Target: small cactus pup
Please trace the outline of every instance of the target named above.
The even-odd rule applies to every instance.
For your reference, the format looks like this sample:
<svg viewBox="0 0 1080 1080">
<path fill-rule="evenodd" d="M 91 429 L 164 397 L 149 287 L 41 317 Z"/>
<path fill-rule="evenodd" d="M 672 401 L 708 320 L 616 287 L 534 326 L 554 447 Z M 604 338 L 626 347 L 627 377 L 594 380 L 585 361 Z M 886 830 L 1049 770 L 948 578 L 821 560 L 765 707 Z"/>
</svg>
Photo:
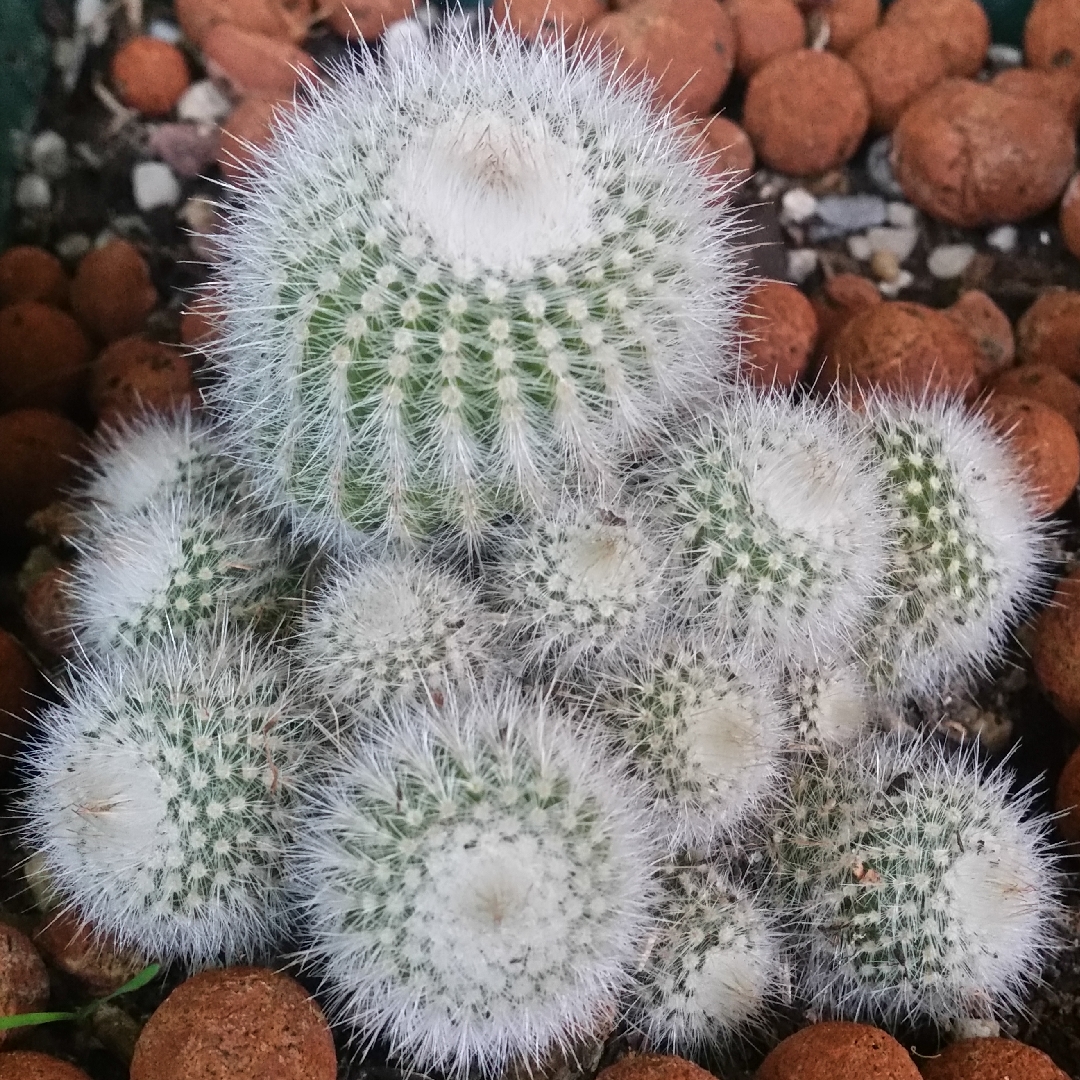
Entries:
<svg viewBox="0 0 1080 1080">
<path fill-rule="evenodd" d="M 432 698 L 437 703 L 452 686 L 467 684 L 492 673 L 501 661 L 496 642 L 501 619 L 480 602 L 478 590 L 448 569 L 409 553 L 386 552 L 339 564 L 328 572 L 320 589 L 305 607 L 296 644 L 299 668 L 311 687 L 334 706 L 347 705 L 368 716 L 394 701 L 420 703 Z"/>
<path fill-rule="evenodd" d="M 866 439 L 831 408 L 808 399 L 797 402 L 783 395 L 762 395 L 744 392 L 726 400 L 693 434 L 672 444 L 655 488 L 668 533 L 666 546 L 677 552 L 679 598 L 699 625 L 725 637 L 741 654 L 780 663 L 799 661 L 811 663 L 843 652 L 868 614 L 886 564 L 885 519 Z"/>
<path fill-rule="evenodd" d="M 235 501 L 217 496 L 212 489 L 179 490 L 170 497 L 152 501 L 139 513 L 114 519 L 102 517 L 83 548 L 71 576 L 72 620 L 79 643 L 92 655 L 113 649 L 137 647 L 173 635 L 201 632 L 223 617 L 273 631 L 288 612 L 297 581 L 283 547 L 263 523 Z"/>
<path fill-rule="evenodd" d="M 1039 977 L 1041 966 L 1054 947 L 1059 884 L 1047 837 L 1048 821 L 1030 816 L 1032 791 L 1009 797 L 1009 775 L 1000 769 L 984 776 L 973 753 L 950 754 L 932 742 L 877 735 L 837 752 L 806 755 L 797 766 L 787 801 L 769 826 L 774 895 L 793 923 L 804 964 L 801 983 L 812 1006 L 824 1014 L 850 1018 L 873 1017 L 890 1024 L 927 1021 L 944 1026 L 955 1020 L 987 1017 L 1022 1006 L 1022 993 Z"/>
<path fill-rule="evenodd" d="M 722 835 L 732 833 L 763 801 L 780 775 L 784 752 L 790 739 L 786 715 L 766 677 L 743 662 L 723 657 L 723 651 L 705 639 L 674 635 L 662 639 L 618 671 L 603 675 L 593 712 L 630 753 L 631 767 L 648 792 L 656 822 L 672 850 L 688 846 L 707 848 Z"/>
<path fill-rule="evenodd" d="M 663 617 L 666 598 L 665 561 L 655 531 L 641 506 L 608 506 L 593 498 L 566 495 L 553 509 L 523 519 L 505 539 L 485 575 L 495 606 L 505 614 L 513 651 L 528 670 L 550 662 L 561 673 L 583 664 L 608 661 L 625 651 L 633 653 L 638 642 Z"/>
<path fill-rule="evenodd" d="M 868 401 L 866 415 L 892 520 L 891 560 L 886 575 L 887 591 L 859 648 L 875 690 L 899 704 L 907 697 L 933 694 L 987 668 L 1005 646 L 1009 632 L 1045 582 L 1045 534 L 1008 447 L 980 416 L 971 414 L 961 403 L 935 398 L 917 404 L 882 396 Z"/>
<path fill-rule="evenodd" d="M 338 1006 L 339 1020 L 365 1040 L 385 1039 L 395 1057 L 414 1067 L 464 1076 L 471 1068 L 493 1077 L 513 1061 L 536 1066 L 547 1052 L 588 1036 L 611 1016 L 619 993 L 627 988 L 652 916 L 654 848 L 634 789 L 597 737 L 574 729 L 543 700 L 508 682 L 449 694 L 442 706 L 391 706 L 382 725 L 367 729 L 309 784 L 311 796 L 302 809 L 304 829 L 294 849 L 293 876 L 302 905 L 298 920 L 310 936 L 306 959 Z"/>
<path fill-rule="evenodd" d="M 765 909 L 747 892 L 734 883 L 719 865 L 699 863 L 682 853 L 659 871 L 663 887 L 657 929 L 650 935 L 646 959 L 639 972 L 629 1011 L 629 1021 L 643 1032 L 651 1046 L 682 1054 L 695 1054 L 726 1045 L 760 1020 L 779 986 L 782 967 L 780 937 Z"/>
<path fill-rule="evenodd" d="M 796 746 L 803 749 L 827 747 L 838 748 L 855 742 L 872 730 L 878 709 L 877 704 L 861 669 L 854 663 L 837 660 L 814 667 L 796 667 L 786 671 L 782 688 L 782 699 L 789 712 Z"/>
<path fill-rule="evenodd" d="M 253 958 L 274 946 L 286 924 L 281 870 L 291 828 L 295 775 L 304 760 L 306 715 L 300 710 L 284 666 L 248 637 L 222 636 L 213 641 L 163 641 L 152 648 L 103 657 L 90 668 L 79 670 L 61 691 L 62 700 L 43 717 L 41 741 L 28 752 L 27 839 L 43 856 L 44 868 L 57 892 L 91 924 L 123 945 L 163 961 L 177 960 L 194 966 Z"/>
<path fill-rule="evenodd" d="M 607 75 L 595 57 L 541 44 L 529 49 L 503 28 L 479 36 L 453 31 L 385 63 L 342 65 L 308 94 L 257 161 L 222 234 L 217 296 L 225 313 L 216 350 L 222 377 L 216 402 L 265 502 L 288 513 L 303 538 L 325 541 L 371 532 L 416 542 L 446 526 L 476 541 L 494 516 L 534 505 L 571 472 L 593 477 L 614 473 L 623 453 L 653 437 L 659 417 L 676 405 L 713 394 L 725 369 L 742 285 L 730 239 L 737 227 L 731 214 L 710 202 L 710 179 L 672 115 L 655 112 L 647 90 Z"/>
</svg>

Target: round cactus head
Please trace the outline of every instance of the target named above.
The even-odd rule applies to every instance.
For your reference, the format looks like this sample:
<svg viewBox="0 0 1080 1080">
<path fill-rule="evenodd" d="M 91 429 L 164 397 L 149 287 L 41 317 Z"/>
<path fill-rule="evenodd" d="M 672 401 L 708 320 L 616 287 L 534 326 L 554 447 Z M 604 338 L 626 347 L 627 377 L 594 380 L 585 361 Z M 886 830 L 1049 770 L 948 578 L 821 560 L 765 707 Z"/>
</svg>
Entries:
<svg viewBox="0 0 1080 1080">
<path fill-rule="evenodd" d="M 834 754 L 807 755 L 798 765 L 787 804 L 772 822 L 770 843 L 776 893 L 794 921 L 805 961 L 803 986 L 814 1007 L 826 1013 L 856 1018 L 865 1015 L 893 1023 L 928 1020 L 943 1026 L 963 1017 L 984 1017 L 1020 1006 L 1023 992 L 1036 978 L 1055 941 L 1053 925 L 1058 909 L 1058 883 L 1046 836 L 1046 821 L 1029 817 L 1031 792 L 1010 799 L 1008 774 L 982 775 L 973 754 L 948 755 L 936 744 L 878 736 Z"/>
<path fill-rule="evenodd" d="M 972 414 L 962 405 L 937 398 L 918 404 L 882 397 L 868 403 L 867 414 L 882 480 L 893 515 L 886 596 L 876 605 L 873 621 L 859 648 L 877 692 L 894 700 L 941 691 L 945 685 L 984 669 L 1000 654 L 1012 626 L 1037 591 L 1045 574 L 1044 532 L 1033 513 L 1019 470 L 1007 447 L 982 418 Z"/>
<path fill-rule="evenodd" d="M 802 748 L 825 747 L 840 747 L 855 742 L 870 731 L 875 717 L 875 701 L 861 670 L 855 664 L 838 662 L 813 667 L 798 667 L 787 670 L 784 677 L 783 698 L 790 714 L 797 745 Z"/>
<path fill-rule="evenodd" d="M 727 216 L 710 202 L 710 182 L 675 121 L 652 110 L 646 91 L 607 77 L 594 61 L 552 46 L 527 49 L 504 29 L 474 37 L 451 32 L 388 63 L 341 67 L 300 104 L 258 162 L 220 241 L 224 255 L 217 287 L 226 314 L 219 346 L 223 378 L 217 400 L 265 499 L 289 512 L 303 535 L 323 539 L 358 530 L 421 540 L 445 524 L 475 538 L 495 514 L 532 504 L 570 471 L 609 473 L 625 448 L 651 436 L 660 413 L 714 388 L 737 308 L 738 279 Z"/>
<path fill-rule="evenodd" d="M 466 696 L 448 695 L 443 707 L 392 708 L 386 724 L 356 742 L 314 784 L 296 854 L 295 875 L 311 940 L 308 956 L 338 1004 L 341 1021 L 365 1038 L 385 1037 L 394 1055 L 417 1067 L 436 1067 L 461 1076 L 472 1066 L 494 1076 L 514 1059 L 535 1064 L 546 1051 L 588 1034 L 610 1014 L 618 991 L 627 985 L 647 925 L 653 855 L 632 790 L 594 742 L 572 731 L 538 699 L 508 685 L 505 689 L 475 688 Z"/>
<path fill-rule="evenodd" d="M 165 642 L 151 650 L 106 658 L 78 675 L 42 722 L 43 738 L 28 754 L 31 772 L 25 804 L 28 839 L 44 856 L 45 869 L 60 894 L 96 928 L 151 957 L 203 965 L 226 959 L 243 960 L 267 951 L 284 932 L 286 922 L 281 870 L 291 828 L 292 785 L 303 756 L 302 715 L 288 691 L 286 673 L 247 639 L 222 638 L 213 643 Z"/>
</svg>

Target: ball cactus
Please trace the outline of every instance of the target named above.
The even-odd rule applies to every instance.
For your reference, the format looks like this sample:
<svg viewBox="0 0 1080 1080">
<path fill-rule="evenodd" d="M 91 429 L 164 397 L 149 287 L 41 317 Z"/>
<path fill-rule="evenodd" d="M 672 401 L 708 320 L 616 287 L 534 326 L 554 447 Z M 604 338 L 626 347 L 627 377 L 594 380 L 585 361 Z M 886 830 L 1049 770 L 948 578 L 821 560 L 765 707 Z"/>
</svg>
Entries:
<svg viewBox="0 0 1080 1080">
<path fill-rule="evenodd" d="M 594 739 L 574 732 L 540 700 L 510 683 L 447 696 L 443 706 L 393 707 L 385 724 L 352 744 L 313 784 L 293 869 L 311 941 L 307 955 L 337 1002 L 340 1019 L 364 1038 L 385 1037 L 394 1055 L 417 1067 L 436 1067 L 461 1076 L 471 1067 L 493 1075 L 514 1059 L 534 1064 L 547 1050 L 586 1034 L 612 1013 L 618 991 L 626 987 L 648 924 L 654 854 L 634 792 Z"/>
<path fill-rule="evenodd" d="M 621 452 L 653 436 L 659 415 L 716 387 L 736 313 L 738 282 L 730 217 L 710 199 L 710 181 L 675 120 L 654 111 L 646 90 L 610 78 L 591 60 L 548 45 L 527 49 L 505 30 L 492 30 L 481 42 L 452 31 L 387 63 L 344 66 L 310 92 L 257 162 L 220 239 L 223 258 L 216 291 L 225 314 L 218 351 L 222 376 L 217 402 L 266 502 L 286 510 L 303 536 L 324 540 L 371 532 L 414 540 L 429 537 L 444 524 L 475 538 L 495 514 L 532 505 L 570 470 L 597 476 L 612 472 Z"/>
<path fill-rule="evenodd" d="M 29 752 L 29 787 L 25 800 L 28 841 L 44 855 L 45 868 L 57 891 L 97 929 L 151 957 L 197 965 L 252 957 L 270 948 L 284 932 L 286 917 L 281 871 L 292 822 L 292 792 L 305 750 L 304 721 L 281 665 L 258 651 L 250 639 L 222 636 L 211 644 L 168 640 L 151 650 L 101 658 L 62 690 L 62 701 L 44 716 L 42 741 Z"/>
<path fill-rule="evenodd" d="M 817 668 L 792 668 L 785 673 L 783 698 L 791 716 L 797 745 L 803 748 L 816 747 L 840 747 L 854 742 L 870 731 L 875 720 L 876 702 L 860 668 L 854 664 L 837 661 Z"/>
</svg>

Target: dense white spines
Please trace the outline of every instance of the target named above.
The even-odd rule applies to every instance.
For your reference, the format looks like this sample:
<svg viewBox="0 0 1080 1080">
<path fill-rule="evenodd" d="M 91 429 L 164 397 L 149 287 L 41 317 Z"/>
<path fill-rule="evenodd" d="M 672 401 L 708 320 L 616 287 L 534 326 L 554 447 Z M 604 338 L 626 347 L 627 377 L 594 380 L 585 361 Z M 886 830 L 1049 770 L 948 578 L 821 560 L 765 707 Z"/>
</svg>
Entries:
<svg viewBox="0 0 1080 1080">
<path fill-rule="evenodd" d="M 149 651 L 101 659 L 78 677 L 44 718 L 42 739 L 29 756 L 31 772 L 25 803 L 30 844 L 43 853 L 46 869 L 57 889 L 91 925 L 148 956 L 197 965 L 250 958 L 274 946 L 286 924 L 281 870 L 291 826 L 292 789 L 301 757 L 303 720 L 280 665 L 262 655 L 250 641 L 222 639 L 213 644 L 164 642 Z"/>
<path fill-rule="evenodd" d="M 759 398 L 745 393 L 720 406 L 698 432 L 674 448 L 670 470 L 657 487 L 659 502 L 669 521 L 669 545 L 678 552 L 682 599 L 712 631 L 724 636 L 749 657 L 765 655 L 772 661 L 801 658 L 810 662 L 839 652 L 867 615 L 885 564 L 885 523 L 865 441 L 828 409 L 808 399 L 797 403 L 778 395 Z"/>
<path fill-rule="evenodd" d="M 548 1050 L 590 1032 L 626 985 L 647 928 L 653 855 L 632 790 L 594 739 L 574 732 L 543 701 L 509 686 L 448 697 L 442 708 L 399 708 L 363 742 L 357 740 L 312 786 L 294 869 L 304 904 L 301 923 L 311 934 L 307 960 L 321 972 L 343 1022 L 364 1038 L 386 1037 L 394 1054 L 412 1065 L 463 1074 L 471 1065 L 492 1074 L 515 1058 L 534 1063 Z"/>
<path fill-rule="evenodd" d="M 429 695 L 442 695 L 449 687 L 490 675 L 499 658 L 495 649 L 499 618 L 480 604 L 476 589 L 446 569 L 409 555 L 390 554 L 360 559 L 355 565 L 338 567 L 330 573 L 321 591 L 305 609 L 297 649 L 303 678 L 333 704 L 351 705 L 368 714 L 391 701 L 427 702 Z"/>
<path fill-rule="evenodd" d="M 962 404 L 934 398 L 918 405 L 882 397 L 869 401 L 866 412 L 892 517 L 892 555 L 887 578 L 888 591 L 860 648 L 877 691 L 894 699 L 940 691 L 944 685 L 984 669 L 1003 647 L 1009 630 L 1033 596 L 1044 574 L 1044 534 L 1033 512 L 1015 462 L 1006 446 L 981 417 L 971 415 Z"/>
<path fill-rule="evenodd" d="M 783 697 L 791 715 L 798 745 L 804 748 L 821 746 L 839 748 L 854 742 L 869 732 L 874 722 L 876 710 L 874 699 L 861 670 L 853 663 L 836 662 L 812 668 L 793 668 L 786 673 Z"/>
<path fill-rule="evenodd" d="M 951 757 L 935 745 L 879 736 L 839 755 L 809 755 L 798 765 L 788 804 L 773 822 L 770 844 L 775 866 L 775 888 L 796 924 L 804 956 L 803 986 L 813 1006 L 831 1015 L 876 1017 L 890 1024 L 926 1019 L 938 1024 L 1017 1007 L 1053 946 L 1059 887 L 1045 834 L 1047 822 L 1028 818 L 1031 794 L 1009 797 L 1009 776 L 1001 771 L 983 777 L 971 753 Z"/>
<path fill-rule="evenodd" d="M 779 938 L 764 910 L 717 866 L 676 860 L 661 870 L 664 892 L 659 908 L 660 924 L 651 936 L 630 1012 L 630 1021 L 643 1031 L 650 1044 L 677 1053 L 695 1053 L 710 1047 L 721 1046 L 759 1019 L 779 983 L 782 967 Z"/>
<path fill-rule="evenodd" d="M 224 256 L 216 290 L 226 314 L 218 350 L 223 377 L 217 399 L 264 500 L 289 512 L 302 535 L 322 539 L 357 530 L 421 539 L 446 522 L 474 538 L 496 513 L 532 505 L 574 470 L 593 476 L 613 472 L 620 452 L 653 436 L 659 417 L 674 405 L 712 392 L 721 377 L 739 289 L 728 215 L 710 202 L 710 182 L 672 118 L 656 114 L 645 89 L 619 83 L 591 59 L 548 46 L 528 49 L 504 30 L 492 30 L 481 42 L 452 32 L 388 65 L 347 65 L 311 91 L 263 155 L 220 240 Z"/>
</svg>

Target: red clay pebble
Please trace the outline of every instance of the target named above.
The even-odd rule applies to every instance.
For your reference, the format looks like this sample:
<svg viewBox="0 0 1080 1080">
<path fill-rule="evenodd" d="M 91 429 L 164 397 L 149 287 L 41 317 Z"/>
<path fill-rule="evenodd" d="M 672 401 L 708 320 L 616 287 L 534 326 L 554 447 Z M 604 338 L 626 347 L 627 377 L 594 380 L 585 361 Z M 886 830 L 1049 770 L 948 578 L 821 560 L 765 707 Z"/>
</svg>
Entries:
<svg viewBox="0 0 1080 1080">
<path fill-rule="evenodd" d="M 292 95 L 303 74 L 314 77 L 317 70 L 313 61 L 307 53 L 290 42 L 242 29 L 227 23 L 217 23 L 206 35 L 203 42 L 203 50 L 208 72 L 225 83 L 236 97 L 279 97 Z"/>
<path fill-rule="evenodd" d="M 936 218 L 958 226 L 971 227 L 1019 221 L 1046 210 L 1056 203 L 1075 168 L 1076 135 L 1053 102 L 1015 96 L 988 85 L 960 79 L 947 79 L 918 99 L 906 110 L 893 131 L 892 162 L 896 177 L 909 201 Z"/>
<path fill-rule="evenodd" d="M 966 290 L 952 306 L 943 312 L 947 317 L 971 335 L 979 351 L 978 375 L 985 379 L 1012 365 L 1015 358 L 1015 340 L 1009 319 L 987 294 L 979 290 Z"/>
<path fill-rule="evenodd" d="M 0 1053 L 0 1080 L 90 1080 L 87 1074 L 72 1064 L 42 1053 L 31 1051 L 18 1051 L 12 1052 Z"/>
<path fill-rule="evenodd" d="M 859 40 L 847 54 L 847 59 L 863 79 L 870 100 L 872 123 L 877 130 L 891 131 L 909 103 L 945 78 L 947 68 L 945 54 L 938 45 L 914 26 L 898 25 L 877 27 Z"/>
<path fill-rule="evenodd" d="M 806 23 L 794 0 L 728 0 L 726 6 L 734 22 L 737 43 L 736 68 L 743 77 L 748 77 L 776 55 L 801 49 L 806 45 Z"/>
<path fill-rule="evenodd" d="M 371 42 L 379 37 L 387 26 L 411 15 L 415 7 L 415 0 L 343 0 L 337 6 L 332 8 L 327 20 L 332 29 L 341 36 L 355 40 L 359 37 Z"/>
<path fill-rule="evenodd" d="M 540 40 L 551 43 L 562 40 L 569 44 L 576 42 L 586 25 L 606 13 L 607 7 L 599 0 L 495 0 L 492 9 L 492 18 L 497 24 L 507 23 L 519 36 L 528 41 Z"/>
<path fill-rule="evenodd" d="M 949 75 L 972 77 L 982 68 L 991 42 L 991 32 L 988 18 L 979 0 L 894 0 L 885 13 L 884 24 L 889 26 L 908 25 L 914 27 L 944 50 Z"/>
<path fill-rule="evenodd" d="M 113 342 L 93 361 L 89 391 L 89 402 L 99 422 L 105 424 L 134 419 L 146 409 L 165 411 L 175 408 L 188 398 L 193 386 L 190 362 L 182 352 L 171 346 L 132 336 Z"/>
<path fill-rule="evenodd" d="M 0 306 L 23 300 L 34 300 L 57 306 L 63 306 L 67 302 L 69 286 L 68 278 L 59 259 L 41 247 L 24 245 L 10 248 L 0 254 Z"/>
<path fill-rule="evenodd" d="M 85 330 L 99 340 L 109 342 L 136 332 L 141 329 L 147 317 L 159 300 L 152 282 L 148 264 L 138 250 L 128 241 L 116 239 L 88 253 L 79 263 L 71 289 L 71 304 L 73 312 Z"/>
<path fill-rule="evenodd" d="M 214 25 L 225 22 L 243 29 L 298 44 L 304 39 L 315 16 L 316 5 L 310 0 L 174 0 L 175 13 L 185 35 L 194 45 L 201 46 L 203 39 Z"/>
<path fill-rule="evenodd" d="M 333 1037 L 319 1007 L 293 978 L 266 969 L 241 967 L 206 971 L 194 976 L 175 989 L 150 1018 L 138 1039 L 130 1069 L 130 1080 L 264 1080 L 334 1080 L 337 1069 Z"/>
<path fill-rule="evenodd" d="M 45 965 L 30 939 L 14 928 L 4 923 L 0 923 L 0 1016 L 9 1016 L 42 1010 L 49 1000 L 49 978 Z M 7 1039 L 9 1032 L 0 1030 L 0 1044 Z"/>
<path fill-rule="evenodd" d="M 1064 290 L 1053 290 L 1040 295 L 1017 322 L 1017 350 L 1021 364 L 1036 363 L 1047 364 L 1058 368 L 1071 378 L 1080 380 L 1080 291 Z"/>
<path fill-rule="evenodd" d="M 38 672 L 23 646 L 14 636 L 5 630 L 0 630 L 0 769 L 10 764 L 13 757 L 21 747 L 29 728 L 30 714 L 37 701 L 36 694 L 40 686 Z"/>
<path fill-rule="evenodd" d="M 808 17 L 810 40 L 815 39 L 819 30 L 824 24 L 828 24 L 828 38 L 827 47 L 833 52 L 844 54 L 879 23 L 881 12 L 880 0 L 800 0 L 800 4 Z"/>
<path fill-rule="evenodd" d="M 1047 516 L 1056 512 L 1069 500 L 1080 481 L 1080 443 L 1070 422 L 1053 408 L 1033 398 L 1008 396 L 994 394 L 984 403 L 984 413 L 989 422 L 1008 443 L 1022 470 L 1034 511 L 1040 516 Z"/>
<path fill-rule="evenodd" d="M 757 1080 L 881 1080 L 920 1080 L 919 1072 L 902 1045 L 883 1031 L 865 1024 L 834 1021 L 814 1024 L 799 1031 L 785 1039 L 769 1053 L 756 1074 Z"/>
<path fill-rule="evenodd" d="M 744 104 L 742 122 L 761 160 L 770 167 L 791 176 L 805 176 L 823 173 L 844 164 L 856 151 L 870 123 L 870 103 L 862 80 L 851 65 L 832 53 L 803 49 L 773 58 L 750 79 Z"/>
<path fill-rule="evenodd" d="M 109 939 L 100 937 L 70 910 L 55 910 L 48 913 L 44 922 L 34 933 L 34 941 L 52 964 L 70 976 L 94 995 L 105 994 L 117 989 L 144 969 L 147 962 L 145 958 L 121 949 Z"/>
<path fill-rule="evenodd" d="M 1019 67 L 1003 70 L 991 80 L 991 86 L 998 90 L 1015 96 L 1045 100 L 1055 104 L 1062 112 L 1074 129 L 1080 121 L 1080 67 L 1073 69 L 1037 70 Z"/>
<path fill-rule="evenodd" d="M 1036 68 L 1080 68 L 1080 6 L 1073 0 L 1036 0 L 1026 20 L 1023 40 L 1025 60 L 1028 66 Z"/>
<path fill-rule="evenodd" d="M 707 114 L 712 110 L 730 80 L 736 57 L 736 37 L 731 15 L 715 0 L 639 0 L 628 9 L 606 14 L 590 25 L 588 39 L 599 44 L 604 54 L 612 59 L 620 71 L 633 75 L 646 75 L 655 83 L 657 93 L 663 104 L 671 104 L 691 114 Z"/>
<path fill-rule="evenodd" d="M 996 1037 L 966 1039 L 952 1044 L 937 1055 L 923 1059 L 921 1068 L 924 1080 L 1069 1080 L 1067 1074 L 1057 1067 L 1049 1056 L 1041 1051 L 1011 1039 Z"/>
<path fill-rule="evenodd" d="M 124 104 L 148 117 L 163 117 L 169 114 L 191 82 L 185 55 L 174 45 L 151 36 L 138 36 L 129 40 L 116 51 L 110 65 L 111 80 L 120 99 Z"/>
<path fill-rule="evenodd" d="M 871 281 L 857 274 L 841 273 L 829 279 L 810 299 L 818 320 L 819 340 L 823 343 L 831 339 L 854 314 L 865 309 L 884 303 L 881 294 Z"/>
<path fill-rule="evenodd" d="M 272 140 L 276 117 L 293 107 L 287 99 L 271 99 L 251 97 L 241 102 L 231 113 L 222 128 L 217 160 L 224 178 L 231 183 L 237 184 L 243 182 L 256 159 L 256 148 L 263 148 Z"/>
<path fill-rule="evenodd" d="M 38 407 L 65 410 L 75 406 L 83 390 L 91 353 L 90 344 L 74 319 L 58 309 L 37 301 L 24 300 L 0 309 L 0 409 Z"/>
<path fill-rule="evenodd" d="M 45 571 L 37 577 L 26 592 L 22 603 L 22 616 L 33 647 L 46 658 L 58 659 L 70 653 L 75 645 L 75 638 L 71 626 L 71 606 L 68 585 L 70 578 L 70 567 L 61 563 Z"/>
<path fill-rule="evenodd" d="M 1080 747 L 1078 747 L 1069 758 L 1058 781 L 1055 794 L 1055 810 L 1063 815 L 1056 820 L 1056 825 L 1062 837 L 1070 843 L 1080 843 Z"/>
<path fill-rule="evenodd" d="M 635 1054 L 631 1053 L 601 1071 L 595 1080 L 717 1080 L 713 1075 L 695 1064 L 680 1057 L 656 1054 Z"/>
<path fill-rule="evenodd" d="M 1066 189 L 1062 199 L 1059 222 L 1064 241 L 1069 251 L 1080 260 L 1080 172 L 1072 178 Z"/>
<path fill-rule="evenodd" d="M 1025 397 L 1039 401 L 1055 410 L 1066 419 L 1076 432 L 1080 433 L 1080 386 L 1056 368 L 1043 364 L 1029 364 L 1003 370 L 993 381 L 991 387 L 993 394 L 1009 397 Z"/>
<path fill-rule="evenodd" d="M 844 389 L 869 388 L 918 397 L 927 392 L 974 395 L 978 387 L 978 352 L 972 339 L 941 312 L 916 303 L 889 302 L 867 308 L 855 314 L 836 334 L 821 369 L 820 377 L 823 390 L 838 382 Z"/>
<path fill-rule="evenodd" d="M 689 132 L 694 141 L 694 151 L 702 156 L 707 171 L 720 187 L 722 193 L 729 191 L 731 187 L 745 181 L 753 171 L 755 158 L 752 144 L 746 132 L 737 124 L 723 116 L 715 115 L 705 120 L 690 120 Z"/>
<path fill-rule="evenodd" d="M 1032 657 L 1035 674 L 1043 690 L 1059 714 L 1080 731 L 1080 567 L 1058 581 L 1053 597 L 1036 620 Z"/>
<path fill-rule="evenodd" d="M 741 362 L 741 373 L 751 382 L 763 388 L 792 386 L 805 371 L 817 341 L 818 327 L 814 309 L 809 300 L 795 286 L 777 281 L 764 281 L 755 286 L 748 296 L 740 328 L 746 336 Z"/>
<path fill-rule="evenodd" d="M 180 322 L 180 334 L 181 342 L 190 349 L 198 349 L 217 340 L 219 334 L 220 322 L 223 312 L 220 301 L 212 295 L 201 295 L 182 311 Z"/>
<path fill-rule="evenodd" d="M 71 482 L 79 467 L 78 462 L 84 451 L 84 432 L 63 416 L 40 409 L 24 409 L 0 415 L 0 506 L 4 507 L 0 519 L 0 539 L 21 538 L 24 534 L 24 523 L 31 514 L 53 502 Z"/>
</svg>

